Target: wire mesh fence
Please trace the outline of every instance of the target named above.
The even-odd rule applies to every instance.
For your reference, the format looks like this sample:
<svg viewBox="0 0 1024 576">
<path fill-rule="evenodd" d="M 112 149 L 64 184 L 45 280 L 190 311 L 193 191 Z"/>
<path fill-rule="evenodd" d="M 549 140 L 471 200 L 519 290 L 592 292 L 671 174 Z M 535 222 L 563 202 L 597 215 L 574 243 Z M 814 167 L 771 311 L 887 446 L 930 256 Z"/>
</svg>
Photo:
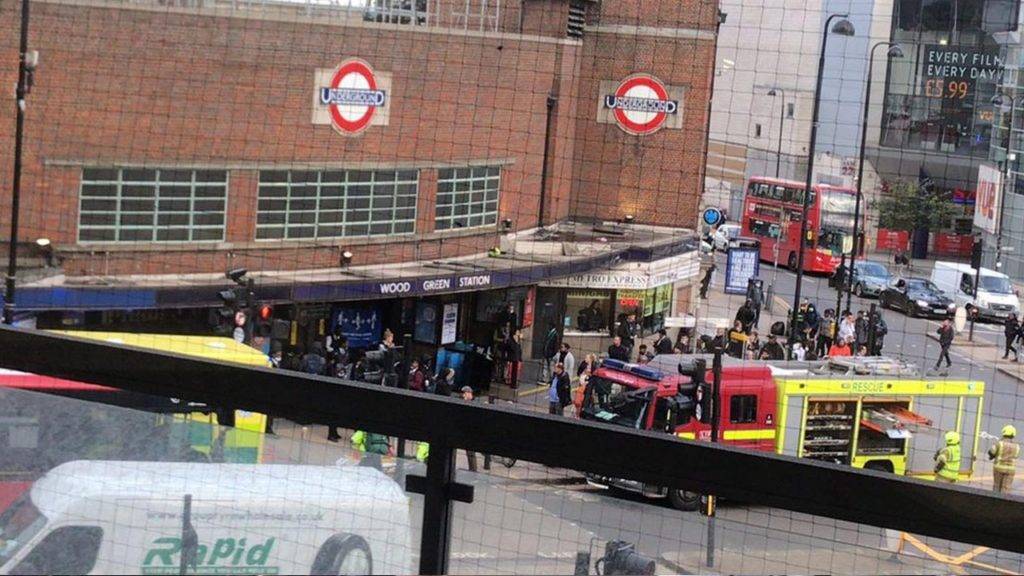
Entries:
<svg viewBox="0 0 1024 576">
<path fill-rule="evenodd" d="M 242 464 L 268 495 L 277 481 L 301 484 L 323 515 L 342 505 L 328 484 L 383 488 L 396 520 L 410 532 L 379 537 L 386 551 L 341 558 L 354 541 L 306 535 L 208 536 L 195 522 L 194 572 L 256 568 L 243 562 L 297 544 L 281 573 L 301 569 L 406 572 L 428 565 L 468 573 L 569 571 L 644 556 L 665 572 L 1021 572 L 1018 555 L 841 520 L 733 497 L 722 501 L 709 531 L 707 486 L 662 486 L 641 450 L 634 469 L 563 467 L 550 454 L 573 454 L 572 427 L 514 457 L 469 454 L 427 425 L 414 431 L 445 446 L 430 476 L 427 442 L 397 439 L 396 422 L 417 417 L 380 409 L 364 388 L 349 390 L 365 406 L 334 406 L 340 425 L 328 427 L 320 380 L 236 411 L 229 394 L 246 395 L 241 378 L 189 359 L 277 369 L 493 405 L 495 423 L 514 413 L 549 413 L 579 427 L 607 424 L 688 444 L 713 441 L 769 466 L 778 455 L 824 465 L 823 474 L 852 467 L 928 482 L 917 497 L 946 482 L 986 492 L 1010 514 L 1019 503 L 1016 428 L 1024 414 L 1020 288 L 1024 278 L 1019 149 L 1020 7 L 1016 0 L 793 1 L 789 0 L 25 0 L 0 4 L 0 81 L 13 88 L 0 131 L 0 252 L 8 256 L 3 316 L 41 347 L 0 349 L 0 368 L 31 369 L 55 347 L 46 378 L 0 373 L 0 392 L 10 396 L 0 471 L 24 491 L 45 476 L 59 493 L 63 475 L 170 483 L 202 516 L 208 495 L 236 488 Z M 450 476 L 449 450 L 476 499 L 452 505 L 451 542 L 421 556 L 423 517 L 447 527 L 447 513 L 404 491 L 409 473 L 431 486 Z M 81 546 L 100 546 L 93 572 L 140 571 L 121 528 L 149 521 L 129 512 L 106 529 L 66 534 Z M 174 366 L 65 343 L 64 336 L 176 355 Z M 1 571 L 89 571 L 43 546 L 40 560 Z M 4 516 L 18 530 L 42 527 L 30 508 Z M 31 539 L 4 531 L 8 560 Z M 176 552 L 153 551 L 152 562 L 185 558 L 185 533 Z M 692 483 L 710 473 L 704 460 L 677 464 L 694 468 Z M 354 435 L 364 449 L 375 442 L 381 459 L 352 449 Z M 531 430 L 501 430 L 522 447 Z M 122 512 L 100 492 L 96 511 Z M 358 416 L 366 424 L 360 435 L 340 422 Z M 154 365 L 181 375 L 177 384 L 157 376 Z M 719 380 L 711 369 L 716 349 L 725 356 Z M 808 503 L 831 489 L 808 484 Z M 302 499 L 282 503 L 304 515 Z"/>
</svg>

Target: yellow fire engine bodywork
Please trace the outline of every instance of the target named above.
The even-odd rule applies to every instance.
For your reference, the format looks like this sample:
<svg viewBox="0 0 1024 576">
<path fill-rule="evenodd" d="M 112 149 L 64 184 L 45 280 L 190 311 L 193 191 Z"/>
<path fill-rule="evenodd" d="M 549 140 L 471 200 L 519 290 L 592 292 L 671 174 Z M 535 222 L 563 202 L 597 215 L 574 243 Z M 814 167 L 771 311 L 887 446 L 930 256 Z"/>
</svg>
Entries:
<svg viewBox="0 0 1024 576">
<path fill-rule="evenodd" d="M 255 463 L 262 460 L 263 440 L 268 418 L 260 413 L 236 410 L 234 428 L 218 428 L 216 413 L 193 412 L 162 417 L 187 425 L 181 430 L 183 438 L 194 450 L 209 455 L 214 452 L 221 452 L 224 461 L 242 463 Z M 270 367 L 269 358 L 260 351 L 229 338 L 209 336 L 77 331 L 56 331 L 52 332 L 68 336 L 152 350 L 185 356 L 252 366 Z"/>
<path fill-rule="evenodd" d="M 852 437 L 849 444 L 849 465 L 864 468 L 888 469 L 897 474 L 930 477 L 934 476 L 931 469 L 910 470 L 910 441 L 928 442 L 917 450 L 927 450 L 929 455 L 942 446 L 939 440 L 946 430 L 958 431 L 962 438 L 961 478 L 971 478 L 980 434 L 985 382 L 977 381 L 873 377 L 827 376 L 785 377 L 776 379 L 778 404 L 776 447 L 778 453 L 806 457 L 816 457 L 807 439 L 810 432 L 813 438 L 815 425 L 836 432 L 839 420 L 817 422 L 821 418 L 844 418 L 850 421 Z M 865 407 L 874 408 L 880 406 L 896 406 L 916 413 L 926 408 L 939 410 L 941 417 L 930 425 L 914 431 L 902 443 L 902 449 L 895 448 L 899 441 L 888 440 L 890 453 L 865 454 L 861 444 L 868 444 L 864 436 L 874 432 L 865 428 L 866 416 Z M 839 442 L 825 435 L 823 442 Z M 879 435 L 880 442 L 885 443 L 884 435 Z M 955 410 L 955 419 L 948 416 Z"/>
</svg>

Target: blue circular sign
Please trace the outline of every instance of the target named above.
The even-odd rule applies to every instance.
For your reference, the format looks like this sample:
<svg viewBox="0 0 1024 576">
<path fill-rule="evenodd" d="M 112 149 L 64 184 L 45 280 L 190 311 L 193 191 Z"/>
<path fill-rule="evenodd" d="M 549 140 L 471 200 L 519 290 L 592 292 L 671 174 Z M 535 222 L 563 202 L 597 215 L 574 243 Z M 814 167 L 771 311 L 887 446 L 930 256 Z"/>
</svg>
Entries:
<svg viewBox="0 0 1024 576">
<path fill-rule="evenodd" d="M 716 208 L 708 208 L 703 211 L 702 218 L 704 223 L 709 226 L 714 226 L 720 223 L 723 218 L 722 212 Z"/>
</svg>

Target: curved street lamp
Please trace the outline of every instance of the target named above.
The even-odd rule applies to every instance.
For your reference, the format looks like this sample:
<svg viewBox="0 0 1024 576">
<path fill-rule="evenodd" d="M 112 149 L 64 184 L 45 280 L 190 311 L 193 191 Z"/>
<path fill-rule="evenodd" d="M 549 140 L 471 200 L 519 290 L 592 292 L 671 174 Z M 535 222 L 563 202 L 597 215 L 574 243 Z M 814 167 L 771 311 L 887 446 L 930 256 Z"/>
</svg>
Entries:
<svg viewBox="0 0 1024 576">
<path fill-rule="evenodd" d="M 902 58 L 904 53 L 900 45 L 895 42 L 876 42 L 870 50 L 862 119 L 860 148 L 856 190 L 851 263 L 845 279 L 847 293 L 846 304 L 846 309 L 851 311 L 852 287 L 852 272 L 854 264 L 864 246 L 859 241 L 863 228 L 860 223 L 860 215 L 866 147 L 866 135 L 867 131 L 875 52 L 880 46 L 888 46 L 887 58 Z M 838 289 L 842 290 L 841 282 Z"/>
<path fill-rule="evenodd" d="M 807 218 L 813 182 L 814 159 L 820 108 L 820 99 L 828 35 L 830 31 L 834 34 L 851 37 L 855 35 L 855 29 L 852 23 L 847 19 L 849 14 L 831 14 L 826 20 L 822 37 L 814 96 L 810 139 L 808 149 L 808 159 L 806 177 L 806 185 L 803 197 L 802 214 L 800 226 L 800 236 L 798 240 L 798 255 L 793 305 L 791 311 L 790 334 L 788 345 L 790 352 L 796 339 L 794 338 L 799 309 L 803 276 L 803 268 L 805 248 L 805 239 L 807 232 Z M 839 19 L 833 26 L 832 22 L 835 19 Z"/>
<path fill-rule="evenodd" d="M 1011 164 L 1015 155 L 1012 151 L 1012 133 L 1014 125 L 1015 111 L 1018 104 L 1016 96 L 1008 96 L 1002 93 L 998 93 L 991 98 L 992 104 L 1001 108 L 1009 103 L 1008 120 L 1008 129 L 1006 149 L 1004 163 L 1004 171 L 1002 185 L 1002 198 L 1000 205 L 998 225 L 996 233 L 996 255 L 995 266 L 997 271 L 1001 271 L 1002 264 L 1003 216 L 1006 212 L 1005 207 L 1002 203 L 1006 199 L 1009 182 Z"/>
<path fill-rule="evenodd" d="M 778 95 L 781 99 L 781 103 L 779 127 L 779 132 L 777 150 L 777 156 L 775 174 L 775 178 L 779 178 L 780 172 L 781 157 L 782 151 L 783 128 L 786 109 L 785 90 L 777 87 L 772 87 L 767 93 L 768 96 L 774 97 Z"/>
</svg>

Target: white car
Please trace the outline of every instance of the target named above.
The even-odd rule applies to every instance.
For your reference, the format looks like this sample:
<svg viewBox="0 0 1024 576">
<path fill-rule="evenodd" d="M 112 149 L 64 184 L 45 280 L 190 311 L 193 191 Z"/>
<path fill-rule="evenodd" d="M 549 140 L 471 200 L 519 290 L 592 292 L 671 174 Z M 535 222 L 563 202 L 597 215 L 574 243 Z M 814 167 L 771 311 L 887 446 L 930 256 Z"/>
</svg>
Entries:
<svg viewBox="0 0 1024 576">
<path fill-rule="evenodd" d="M 190 574 L 407 574 L 412 572 L 410 510 L 409 498 L 394 481 L 372 467 L 338 466 L 218 464 L 157 462 L 75 461 L 59 465 L 33 484 L 32 489 L 0 516 L 0 574 L 127 574 L 164 575 L 179 574 L 183 544 L 183 516 L 185 496 L 190 496 L 190 522 L 196 538 L 189 552 L 194 553 Z"/>
<path fill-rule="evenodd" d="M 728 249 L 730 240 L 737 238 L 739 235 L 741 230 L 741 226 L 737 224 L 725 224 L 719 226 L 713 234 L 713 245 L 716 250 L 725 251 Z"/>
</svg>

